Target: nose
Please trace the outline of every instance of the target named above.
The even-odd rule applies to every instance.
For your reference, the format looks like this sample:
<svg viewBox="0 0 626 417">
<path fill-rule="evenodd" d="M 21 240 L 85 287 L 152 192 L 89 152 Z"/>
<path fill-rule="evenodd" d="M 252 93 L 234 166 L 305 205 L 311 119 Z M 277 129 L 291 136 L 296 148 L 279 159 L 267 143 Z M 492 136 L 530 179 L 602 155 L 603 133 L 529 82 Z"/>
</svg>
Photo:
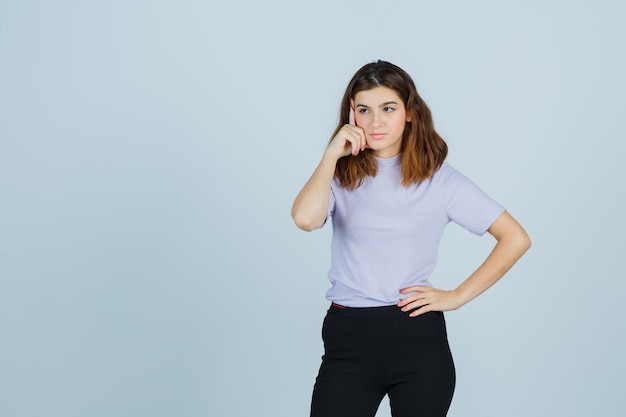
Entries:
<svg viewBox="0 0 626 417">
<path fill-rule="evenodd" d="M 374 112 L 372 123 L 372 126 L 377 127 L 382 126 L 382 124 L 381 115 L 378 113 L 380 112 Z"/>
</svg>

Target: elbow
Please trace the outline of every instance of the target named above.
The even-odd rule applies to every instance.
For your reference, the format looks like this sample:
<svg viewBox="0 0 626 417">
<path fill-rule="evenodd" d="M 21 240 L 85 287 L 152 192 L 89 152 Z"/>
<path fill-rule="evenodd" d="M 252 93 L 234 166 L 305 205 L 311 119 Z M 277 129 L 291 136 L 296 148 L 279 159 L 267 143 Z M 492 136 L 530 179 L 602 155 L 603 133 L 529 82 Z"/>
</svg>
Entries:
<svg viewBox="0 0 626 417">
<path fill-rule="evenodd" d="M 317 221 L 311 217 L 302 215 L 297 213 L 292 213 L 292 218 L 296 226 L 302 230 L 309 232 L 320 228 L 324 223 Z"/>
<path fill-rule="evenodd" d="M 499 243 L 501 242 L 505 245 L 515 254 L 519 257 L 523 255 L 531 246 L 531 239 L 523 227 L 512 217 L 506 212 L 499 217 L 489 230 Z"/>
<path fill-rule="evenodd" d="M 532 246 L 532 242 L 528 234 L 526 234 L 525 239 L 525 251 L 527 251 Z"/>
<path fill-rule="evenodd" d="M 517 238 L 517 247 L 521 254 L 523 254 L 527 251 L 529 250 L 532 245 L 531 239 L 530 238 L 526 231 L 522 229 Z"/>
</svg>

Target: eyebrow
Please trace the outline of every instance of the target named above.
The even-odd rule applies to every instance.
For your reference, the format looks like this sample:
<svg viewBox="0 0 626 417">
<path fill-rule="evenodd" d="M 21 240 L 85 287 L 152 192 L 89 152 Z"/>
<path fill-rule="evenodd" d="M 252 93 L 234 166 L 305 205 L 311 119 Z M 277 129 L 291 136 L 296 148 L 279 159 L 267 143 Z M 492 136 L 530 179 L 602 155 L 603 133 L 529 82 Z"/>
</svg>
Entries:
<svg viewBox="0 0 626 417">
<path fill-rule="evenodd" d="M 397 105 L 398 103 L 393 101 L 390 101 L 382 103 L 379 107 L 384 107 L 388 105 L 393 104 Z M 357 104 L 356 107 L 363 107 L 368 108 L 370 107 L 364 104 Z"/>
</svg>

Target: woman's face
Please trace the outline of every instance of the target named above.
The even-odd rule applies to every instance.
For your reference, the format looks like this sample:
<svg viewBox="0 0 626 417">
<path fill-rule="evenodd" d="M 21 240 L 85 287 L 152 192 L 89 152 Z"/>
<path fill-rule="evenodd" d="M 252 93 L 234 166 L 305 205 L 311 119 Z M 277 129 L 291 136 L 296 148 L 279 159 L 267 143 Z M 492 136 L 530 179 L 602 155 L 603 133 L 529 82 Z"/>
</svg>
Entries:
<svg viewBox="0 0 626 417">
<path fill-rule="evenodd" d="M 352 102 L 355 114 L 355 123 L 365 131 L 367 144 L 374 152 L 377 157 L 386 158 L 397 155 L 401 150 L 402 137 L 405 125 L 408 121 L 403 101 L 394 90 L 380 86 L 372 89 L 358 92 Z"/>
</svg>

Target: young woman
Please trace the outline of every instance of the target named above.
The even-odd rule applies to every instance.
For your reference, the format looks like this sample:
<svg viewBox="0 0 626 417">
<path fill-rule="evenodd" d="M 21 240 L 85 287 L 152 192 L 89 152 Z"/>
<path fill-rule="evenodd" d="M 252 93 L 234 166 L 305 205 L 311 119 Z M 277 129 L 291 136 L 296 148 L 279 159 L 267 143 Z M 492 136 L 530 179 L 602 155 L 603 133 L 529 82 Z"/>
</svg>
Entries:
<svg viewBox="0 0 626 417">
<path fill-rule="evenodd" d="M 503 276 L 531 245 L 528 235 L 506 210 L 446 162 L 447 145 L 434 129 L 430 110 L 418 94 L 411 78 L 404 70 L 388 62 L 380 61 L 362 66 L 350 81 L 341 103 L 340 122 L 318 166 L 295 200 L 291 215 L 299 228 L 309 231 L 322 227 L 330 216 L 333 226 L 329 278 L 331 285 L 326 297 L 332 302 L 321 329 L 325 351 L 313 392 L 311 417 L 373 417 L 383 397 L 388 394 L 393 417 L 446 416 L 455 387 L 455 370 L 447 339 L 443 312 L 458 309 L 485 291 Z M 479 236 L 488 231 L 497 241 L 492 251 L 480 266 L 453 291 L 434 288 L 428 280 L 435 266 L 438 246 L 445 226 L 451 220 Z"/>
</svg>

